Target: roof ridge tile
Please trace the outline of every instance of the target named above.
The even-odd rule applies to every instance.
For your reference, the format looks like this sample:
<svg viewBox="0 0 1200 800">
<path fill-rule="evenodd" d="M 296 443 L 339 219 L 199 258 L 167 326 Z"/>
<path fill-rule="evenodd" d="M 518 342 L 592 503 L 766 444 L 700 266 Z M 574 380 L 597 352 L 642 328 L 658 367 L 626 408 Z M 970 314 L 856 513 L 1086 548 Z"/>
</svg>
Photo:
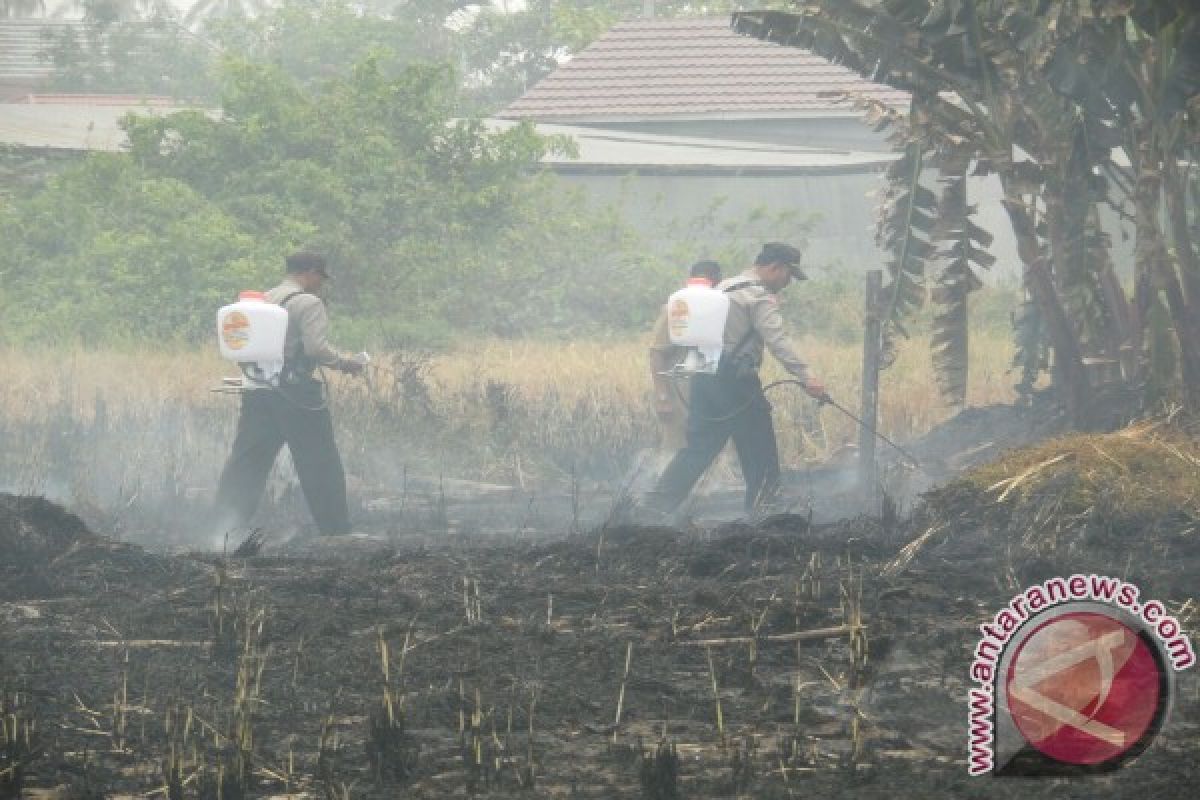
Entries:
<svg viewBox="0 0 1200 800">
<path fill-rule="evenodd" d="M 624 20 L 615 26 L 512 103 L 500 116 L 530 116 L 549 120 L 557 116 L 628 114 L 634 106 L 646 115 L 735 111 L 780 111 L 821 109 L 845 113 L 847 104 L 824 94 L 831 91 L 861 93 L 889 103 L 906 104 L 907 93 L 865 80 L 852 71 L 800 48 L 786 47 L 743 36 L 731 30 L 729 16 Z"/>
</svg>

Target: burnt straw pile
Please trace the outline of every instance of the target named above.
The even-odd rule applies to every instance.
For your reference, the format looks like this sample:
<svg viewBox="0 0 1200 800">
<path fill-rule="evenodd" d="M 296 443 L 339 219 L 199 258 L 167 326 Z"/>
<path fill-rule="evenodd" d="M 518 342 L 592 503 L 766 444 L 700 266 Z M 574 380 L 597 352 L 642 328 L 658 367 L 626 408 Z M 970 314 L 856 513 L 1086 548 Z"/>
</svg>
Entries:
<svg viewBox="0 0 1200 800">
<path fill-rule="evenodd" d="M 1130 562 L 1168 564 L 1175 558 L 1200 552 L 1200 440 L 1190 428 L 1154 419 L 1105 434 L 1070 434 L 1016 450 L 966 472 L 925 495 L 910 524 L 916 536 L 889 566 L 896 572 L 914 561 L 969 558 L 1026 566 L 1035 571 L 1070 565 L 1075 569 L 1103 566 L 1109 570 L 1127 566 Z"/>
<path fill-rule="evenodd" d="M 49 572 L 57 560 L 83 545 L 94 544 L 98 539 L 80 518 L 60 506 L 41 497 L 0 494 L 0 552 L 5 553 L 0 565 L 0 599 L 10 599 L 44 593 L 50 588 Z"/>
<path fill-rule="evenodd" d="M 194 571 L 197 567 L 192 562 L 146 551 L 140 547 L 112 539 L 94 532 L 82 518 L 61 506 L 41 496 L 0 494 L 0 603 L 44 599 L 97 590 L 137 592 L 161 579 L 162 574 Z"/>
</svg>

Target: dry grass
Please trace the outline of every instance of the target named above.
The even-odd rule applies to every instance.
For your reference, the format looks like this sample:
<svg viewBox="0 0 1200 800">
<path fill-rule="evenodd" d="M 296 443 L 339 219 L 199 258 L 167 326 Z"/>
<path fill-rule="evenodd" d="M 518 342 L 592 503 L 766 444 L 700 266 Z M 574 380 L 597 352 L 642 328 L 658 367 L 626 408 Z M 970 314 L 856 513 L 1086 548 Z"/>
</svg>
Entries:
<svg viewBox="0 0 1200 800">
<path fill-rule="evenodd" d="M 1122 562 L 1127 575 L 1141 560 L 1174 557 L 1194 544 L 1200 516 L 1200 443 L 1194 423 L 1177 418 L 1143 421 L 1109 434 L 1070 434 L 1011 451 L 924 495 L 919 515 L 930 527 L 913 541 L 884 570 L 885 575 L 896 576 L 928 549 L 940 559 L 960 545 L 979 558 L 981 546 L 1008 561 L 1006 584 L 1015 589 L 1024 581 L 1017 568 L 1029 559 L 1077 572 L 1110 570 Z"/>
<path fill-rule="evenodd" d="M 651 405 L 645 339 L 608 342 L 481 341 L 436 355 L 407 352 L 377 354 L 370 383 L 338 374 L 330 377 L 338 439 L 353 497 L 407 495 L 408 485 L 441 485 L 441 478 L 476 480 L 532 488 L 608 489 L 624 481 L 640 450 L 656 447 L 659 429 Z M 72 350 L 17 351 L 0 349 L 0 434 L 0 490 L 51 496 L 76 508 L 96 509 L 132 531 L 175 530 L 181 515 L 202 521 L 233 437 L 238 399 L 209 391 L 235 369 L 207 350 L 164 351 Z M 783 465 L 793 468 L 832 457 L 851 457 L 846 445 L 858 441 L 856 425 L 831 408 L 820 409 L 795 387 L 782 387 L 771 394 Z M 924 340 L 909 341 L 882 381 L 881 430 L 901 440 L 929 429 L 952 413 L 939 400 Z M 858 407 L 860 355 L 855 346 L 803 339 L 798 343 L 835 397 L 851 408 Z M 1010 400 L 1007 341 L 979 336 L 968 396 L 973 405 Z M 291 474 L 283 459 L 267 491 L 267 506 L 276 518 L 308 519 L 292 493 Z M 445 501 L 437 491 L 417 504 L 430 525 L 444 524 Z M 780 377 L 773 366 L 764 378 Z"/>
<path fill-rule="evenodd" d="M 997 500 L 1012 500 L 1017 503 L 1034 502 L 1050 491 L 1067 514 L 1081 514 L 1101 506 L 1120 509 L 1124 515 L 1153 517 L 1179 510 L 1200 518 L 1200 448 L 1194 436 L 1179 428 L 1151 420 L 1110 434 L 1077 434 L 1058 438 L 1034 447 L 1018 450 L 995 462 L 967 473 L 965 480 L 974 487 L 993 494 Z"/>
<path fill-rule="evenodd" d="M 544 425 L 555 426 L 576 424 L 571 412 L 578 407 L 617 408 L 625 410 L 623 417 L 591 420 L 601 435 L 627 436 L 651 415 L 648 396 L 649 382 L 643 341 L 554 343 L 485 341 L 473 348 L 460 350 L 437 361 L 432 373 L 444 396 L 460 398 L 462 412 L 467 413 L 473 388 L 492 380 L 512 387 L 522 402 L 539 410 Z M 904 439 L 925 432 L 954 412 L 942 403 L 929 359 L 927 340 L 916 339 L 903 345 L 898 360 L 881 378 L 880 431 Z M 824 457 L 857 438 L 856 425 L 830 408 L 815 414 L 815 404 L 795 388 L 778 388 L 771 394 L 784 461 Z M 1007 369 L 1013 355 L 1010 342 L 1003 336 L 976 336 L 968 394 L 969 406 L 1013 402 L 1013 379 Z M 796 343 L 836 399 L 848 408 L 857 409 L 861 390 L 861 354 L 857 347 L 819 341 L 809 337 Z M 764 373 L 764 382 L 787 377 L 773 362 Z"/>
<path fill-rule="evenodd" d="M 8 423 L 42 420 L 47 413 L 68 410 L 78 421 L 91 422 L 99 399 L 111 409 L 126 412 L 154 414 L 165 406 L 181 404 L 188 407 L 213 406 L 219 399 L 207 390 L 217 385 L 220 374 L 229 374 L 225 363 L 215 353 L 165 350 L 123 351 L 48 350 L 32 351 L 0 350 L 0 412 Z"/>
<path fill-rule="evenodd" d="M 372 384 L 333 374 L 335 415 L 345 437 L 364 436 L 364 450 L 386 430 L 410 438 L 436 435 L 439 453 L 456 450 L 509 465 L 514 454 L 535 470 L 542 455 L 598 449 L 613 455 L 655 444 L 656 429 L 650 403 L 644 339 L 605 342 L 482 341 L 435 356 L 379 355 Z M 0 413 L 8 427 L 67 416 L 81 426 L 91 423 L 98 407 L 123 419 L 153 419 L 168 411 L 235 416 L 233 399 L 208 391 L 234 370 L 209 351 L 49 351 L 29 353 L 12 349 L 0 352 Z M 897 363 L 882 376 L 880 431 L 902 439 L 921 434 L 953 413 L 940 401 L 924 340 L 904 343 Z M 784 463 L 825 458 L 858 438 L 854 424 L 831 408 L 817 411 L 814 403 L 793 387 L 771 393 Z M 835 398 L 851 409 L 859 406 L 861 356 L 857 347 L 805 338 L 797 343 Z M 1006 373 L 1012 348 L 1002 336 L 977 336 L 967 399 L 972 406 L 1012 401 L 1012 377 Z M 774 364 L 764 373 L 764 381 L 785 377 Z"/>
</svg>

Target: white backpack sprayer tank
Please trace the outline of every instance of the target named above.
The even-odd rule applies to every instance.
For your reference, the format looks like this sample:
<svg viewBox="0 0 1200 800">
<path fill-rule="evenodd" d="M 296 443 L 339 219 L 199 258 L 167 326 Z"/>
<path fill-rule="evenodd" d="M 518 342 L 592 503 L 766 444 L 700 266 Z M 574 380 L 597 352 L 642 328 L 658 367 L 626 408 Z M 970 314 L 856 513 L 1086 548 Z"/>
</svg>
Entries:
<svg viewBox="0 0 1200 800">
<path fill-rule="evenodd" d="M 722 352 L 724 331 L 730 304 L 728 296 L 701 279 L 689 280 L 687 286 L 671 295 L 667 305 L 669 336 L 673 345 L 690 348 L 685 360 L 675 369 L 681 373 L 715 373 Z"/>
<path fill-rule="evenodd" d="M 245 291 L 240 293 L 238 301 L 220 308 L 217 313 L 217 330 L 221 355 L 226 359 L 237 363 L 248 378 L 260 383 L 275 384 L 283 368 L 285 339 L 288 325 L 288 312 L 281 306 L 268 302 L 263 292 Z"/>
</svg>

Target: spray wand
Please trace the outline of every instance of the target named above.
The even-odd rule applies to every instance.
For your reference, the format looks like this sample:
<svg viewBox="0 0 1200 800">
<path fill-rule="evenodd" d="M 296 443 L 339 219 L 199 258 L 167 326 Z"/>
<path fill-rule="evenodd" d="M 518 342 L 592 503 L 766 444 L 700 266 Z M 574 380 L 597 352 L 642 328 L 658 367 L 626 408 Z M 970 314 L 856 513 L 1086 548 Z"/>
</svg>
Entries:
<svg viewBox="0 0 1200 800">
<path fill-rule="evenodd" d="M 914 467 L 921 468 L 919 460 L 908 451 L 887 437 L 868 425 L 861 419 L 831 398 L 827 391 L 817 398 L 819 405 L 829 405 L 841 412 L 862 428 L 897 451 Z M 792 384 L 804 387 L 803 383 L 794 379 L 787 379 L 774 382 L 764 387 L 764 392 L 779 385 Z"/>
</svg>

